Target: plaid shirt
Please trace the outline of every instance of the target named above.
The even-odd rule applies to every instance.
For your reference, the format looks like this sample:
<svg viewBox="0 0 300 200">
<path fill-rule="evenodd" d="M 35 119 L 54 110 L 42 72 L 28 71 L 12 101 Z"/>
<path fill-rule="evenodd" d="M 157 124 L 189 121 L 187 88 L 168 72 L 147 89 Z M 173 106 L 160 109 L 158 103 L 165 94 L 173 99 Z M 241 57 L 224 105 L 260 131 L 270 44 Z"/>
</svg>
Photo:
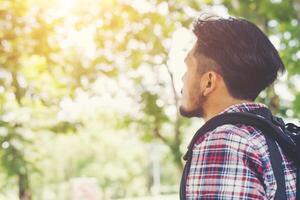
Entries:
<svg viewBox="0 0 300 200">
<path fill-rule="evenodd" d="M 206 199 L 204 200 L 229 199 L 274 199 L 276 188 L 276 182 L 271 165 L 270 158 L 265 138 L 261 131 L 251 126 L 247 126 L 242 124 L 234 125 L 227 124 L 220 126 L 214 130 L 206 133 L 199 138 L 193 148 L 192 158 L 190 170 L 186 182 L 186 199 L 191 200 Z M 288 160 L 279 147 L 283 159 L 283 163 L 286 183 L 286 192 L 288 200 L 296 200 L 296 168 L 292 161 Z M 266 105 L 256 103 L 244 103 L 231 106 L 221 113 L 232 112 L 243 112 L 262 107 Z"/>
</svg>

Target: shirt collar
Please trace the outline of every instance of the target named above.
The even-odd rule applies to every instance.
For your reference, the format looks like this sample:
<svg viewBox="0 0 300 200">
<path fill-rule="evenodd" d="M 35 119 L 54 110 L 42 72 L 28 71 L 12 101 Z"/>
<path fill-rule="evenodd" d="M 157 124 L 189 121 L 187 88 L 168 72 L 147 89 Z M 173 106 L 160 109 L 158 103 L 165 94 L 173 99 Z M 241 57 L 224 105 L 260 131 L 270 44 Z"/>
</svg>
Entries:
<svg viewBox="0 0 300 200">
<path fill-rule="evenodd" d="M 243 103 L 232 105 L 228 107 L 223 111 L 219 114 L 227 113 L 238 112 L 245 112 L 249 111 L 248 112 L 255 109 L 264 107 L 267 108 L 267 106 L 261 103 L 250 102 L 248 103 Z"/>
</svg>

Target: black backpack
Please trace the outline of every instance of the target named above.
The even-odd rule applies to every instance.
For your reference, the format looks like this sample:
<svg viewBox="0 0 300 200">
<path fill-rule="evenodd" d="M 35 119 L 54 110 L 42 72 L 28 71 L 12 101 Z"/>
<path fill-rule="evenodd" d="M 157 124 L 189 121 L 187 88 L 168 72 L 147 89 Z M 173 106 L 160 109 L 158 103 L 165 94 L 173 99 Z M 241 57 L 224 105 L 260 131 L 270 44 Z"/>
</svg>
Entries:
<svg viewBox="0 0 300 200">
<path fill-rule="evenodd" d="M 260 109 L 255 109 L 249 112 L 244 112 L 226 113 L 218 115 L 207 121 L 196 133 L 193 137 L 188 147 L 188 150 L 183 158 L 186 162 L 181 179 L 180 190 L 180 200 L 186 200 L 186 181 L 190 168 L 192 156 L 192 149 L 195 143 L 201 135 L 213 130 L 222 125 L 227 124 L 243 124 L 252 126 L 262 131 L 266 139 L 270 155 L 271 162 L 277 185 L 277 188 L 275 196 L 275 200 L 287 200 L 284 173 L 282 164 L 283 162 L 279 150 L 275 142 L 276 141 L 286 156 L 294 162 L 297 168 L 296 193 L 296 200 L 300 200 L 300 132 L 300 128 L 294 124 L 291 123 L 285 124 L 281 118 L 272 115 L 269 109 L 265 108 L 258 108 Z"/>
</svg>

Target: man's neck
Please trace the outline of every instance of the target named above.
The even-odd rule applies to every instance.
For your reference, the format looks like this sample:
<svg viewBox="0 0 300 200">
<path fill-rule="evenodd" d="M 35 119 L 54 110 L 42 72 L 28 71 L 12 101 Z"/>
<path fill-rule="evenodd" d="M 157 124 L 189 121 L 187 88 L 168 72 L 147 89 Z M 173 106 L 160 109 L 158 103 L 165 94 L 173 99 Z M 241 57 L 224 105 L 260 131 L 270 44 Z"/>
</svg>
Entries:
<svg viewBox="0 0 300 200">
<path fill-rule="evenodd" d="M 230 99 L 222 99 L 222 102 L 218 101 L 209 103 L 209 104 L 207 103 L 204 107 L 204 114 L 203 118 L 205 122 L 217 115 L 223 111 L 227 108 L 233 105 L 238 104 L 245 103 L 249 103 L 253 101 L 244 100 L 234 99 L 228 98 Z"/>
</svg>

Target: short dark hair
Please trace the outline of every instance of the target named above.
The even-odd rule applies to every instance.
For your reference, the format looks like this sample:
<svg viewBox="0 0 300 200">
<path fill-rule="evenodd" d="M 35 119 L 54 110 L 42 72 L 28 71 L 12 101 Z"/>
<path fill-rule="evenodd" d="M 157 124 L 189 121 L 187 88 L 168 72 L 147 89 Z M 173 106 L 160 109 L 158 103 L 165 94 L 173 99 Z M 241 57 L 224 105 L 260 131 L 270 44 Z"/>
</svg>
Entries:
<svg viewBox="0 0 300 200">
<path fill-rule="evenodd" d="M 276 49 L 265 34 L 254 24 L 244 19 L 231 17 L 227 18 L 213 17 L 215 18 L 198 19 L 195 21 L 193 31 L 197 38 L 196 49 L 196 54 L 199 53 L 215 61 L 217 65 L 231 96 L 240 99 L 255 100 L 259 93 L 274 82 L 277 77 L 278 71 L 284 72 L 285 68 L 283 63 Z"/>
</svg>

